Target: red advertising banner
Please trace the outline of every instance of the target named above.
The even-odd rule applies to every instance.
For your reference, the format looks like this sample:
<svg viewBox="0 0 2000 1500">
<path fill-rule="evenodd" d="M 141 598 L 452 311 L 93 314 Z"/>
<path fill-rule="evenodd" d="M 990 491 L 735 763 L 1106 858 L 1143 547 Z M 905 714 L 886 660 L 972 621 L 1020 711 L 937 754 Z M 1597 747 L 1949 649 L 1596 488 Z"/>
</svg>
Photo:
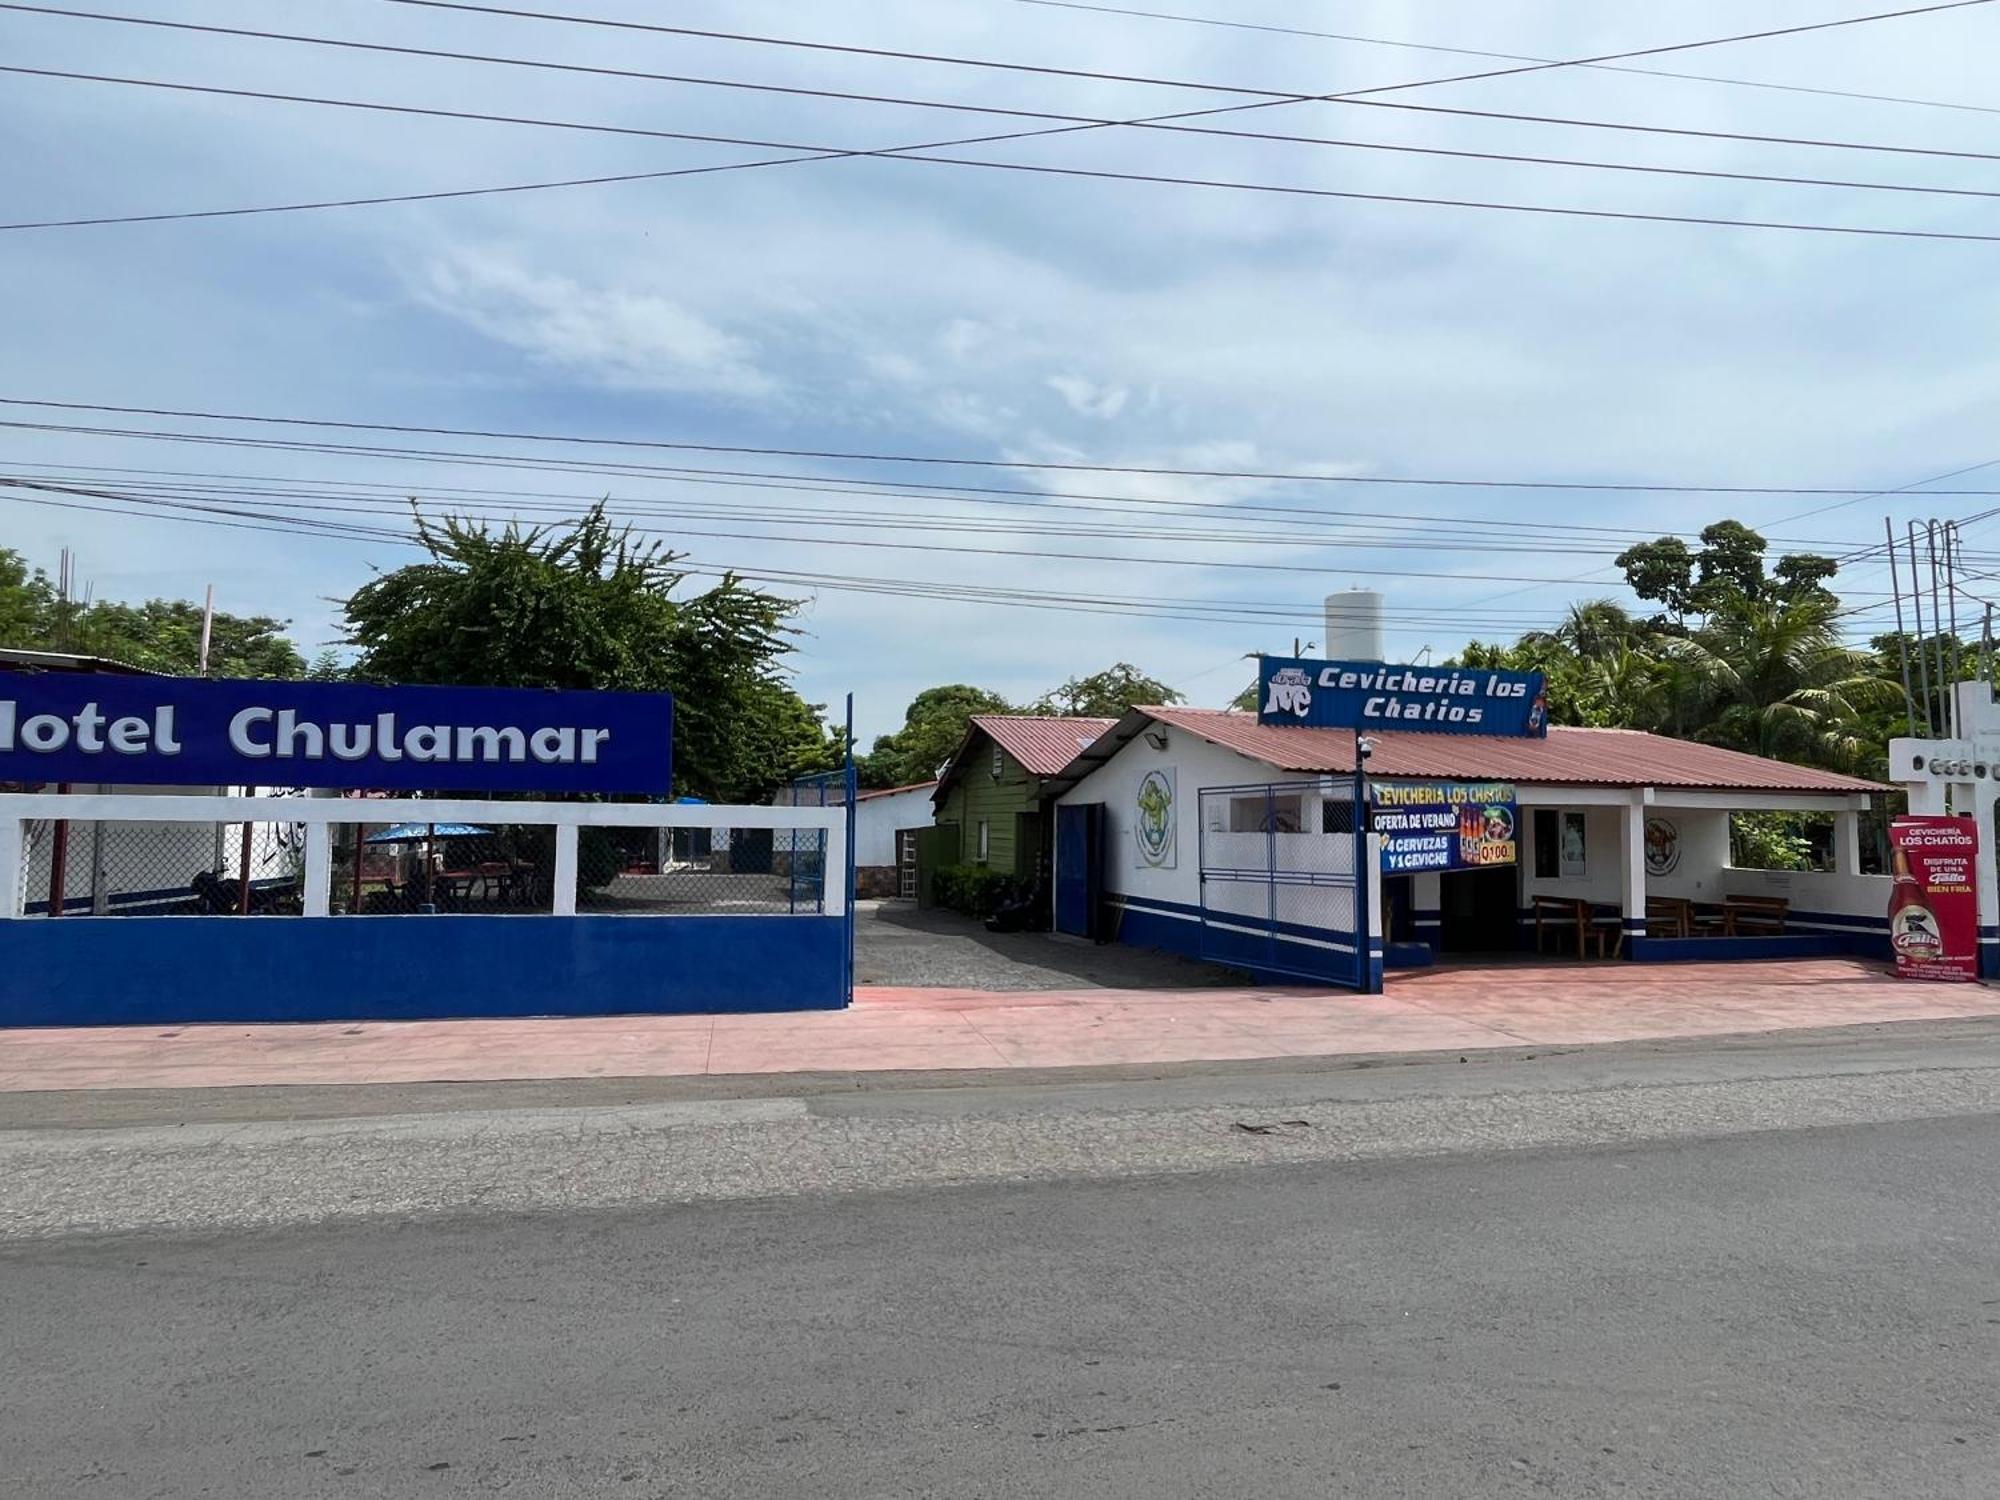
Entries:
<svg viewBox="0 0 2000 1500">
<path fill-rule="evenodd" d="M 1891 942 L 1899 978 L 1976 982 L 1978 978 L 1978 931 L 1975 877 L 1978 842 L 1977 821 L 1972 817 L 1912 816 L 1892 820 L 1890 831 L 1893 881 L 1888 910 Z"/>
</svg>

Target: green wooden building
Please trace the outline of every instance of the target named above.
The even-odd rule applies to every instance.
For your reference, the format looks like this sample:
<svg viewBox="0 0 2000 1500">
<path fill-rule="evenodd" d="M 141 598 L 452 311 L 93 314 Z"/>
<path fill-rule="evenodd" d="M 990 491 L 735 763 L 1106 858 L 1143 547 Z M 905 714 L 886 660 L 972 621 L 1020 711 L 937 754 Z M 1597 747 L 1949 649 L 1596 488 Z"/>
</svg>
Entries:
<svg viewBox="0 0 2000 1500">
<path fill-rule="evenodd" d="M 1067 767 L 1080 751 L 1119 722 L 1114 719 L 982 714 L 973 718 L 966 738 L 942 772 L 933 797 L 936 827 L 920 845 L 919 865 L 976 864 L 1004 874 L 1030 877 L 1046 865 L 1050 835 L 1044 783 Z"/>
</svg>

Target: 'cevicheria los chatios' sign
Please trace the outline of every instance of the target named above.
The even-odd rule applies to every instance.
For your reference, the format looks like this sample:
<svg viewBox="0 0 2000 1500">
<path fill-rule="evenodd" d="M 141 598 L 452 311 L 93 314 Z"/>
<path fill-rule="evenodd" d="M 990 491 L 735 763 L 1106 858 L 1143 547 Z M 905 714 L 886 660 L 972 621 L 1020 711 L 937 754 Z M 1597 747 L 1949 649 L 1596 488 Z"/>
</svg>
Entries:
<svg viewBox="0 0 2000 1500">
<path fill-rule="evenodd" d="M 1265 724 L 1530 737 L 1545 736 L 1548 718 L 1543 674 L 1494 670 L 1264 657 L 1260 675 L 1259 719 Z"/>
<path fill-rule="evenodd" d="M 149 785 L 283 785 L 341 789 L 668 793 L 671 781 L 672 703 L 670 695 L 39 673 L 0 672 L 0 780 Z"/>
</svg>

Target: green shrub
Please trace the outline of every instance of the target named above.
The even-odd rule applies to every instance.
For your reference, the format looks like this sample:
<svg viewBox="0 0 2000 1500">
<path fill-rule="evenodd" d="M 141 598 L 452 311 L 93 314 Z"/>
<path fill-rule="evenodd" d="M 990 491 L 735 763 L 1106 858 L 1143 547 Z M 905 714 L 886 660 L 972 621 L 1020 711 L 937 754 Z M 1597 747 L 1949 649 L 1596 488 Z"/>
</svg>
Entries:
<svg viewBox="0 0 2000 1500">
<path fill-rule="evenodd" d="M 933 878 L 933 898 L 935 904 L 981 919 L 991 916 L 1002 907 L 1022 899 L 1027 891 L 1027 883 L 1020 878 L 981 866 L 956 865 L 939 868 Z"/>
</svg>

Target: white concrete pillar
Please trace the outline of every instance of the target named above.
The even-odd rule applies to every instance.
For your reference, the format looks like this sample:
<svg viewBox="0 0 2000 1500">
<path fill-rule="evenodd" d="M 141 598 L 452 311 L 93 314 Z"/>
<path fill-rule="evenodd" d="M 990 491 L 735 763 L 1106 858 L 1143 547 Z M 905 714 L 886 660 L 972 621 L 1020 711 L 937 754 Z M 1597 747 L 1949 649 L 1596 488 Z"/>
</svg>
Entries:
<svg viewBox="0 0 2000 1500">
<path fill-rule="evenodd" d="M 26 856 L 22 819 L 12 816 L 0 815 L 0 920 L 23 916 Z"/>
<path fill-rule="evenodd" d="M 1434 952 L 1441 951 L 1442 871 L 1416 872 L 1411 879 L 1411 904 L 1416 938 L 1430 946 Z"/>
<path fill-rule="evenodd" d="M 1861 874 L 1859 821 L 1857 810 L 1850 809 L 1834 813 L 1833 834 L 1835 869 L 1839 875 L 1857 877 Z"/>
<path fill-rule="evenodd" d="M 1973 784 L 1969 801 L 1977 825 L 1978 849 L 1975 861 L 1977 914 L 1982 975 L 1990 976 L 2000 971 L 2000 850 L 1995 849 L 1995 804 L 2000 801 L 2000 790 L 1990 780 Z"/>
<path fill-rule="evenodd" d="M 1645 824 L 1651 789 L 1635 789 L 1632 799 L 1623 809 L 1622 829 L 1622 914 L 1624 931 L 1628 940 L 1644 932 L 1646 905 Z"/>
<path fill-rule="evenodd" d="M 332 878 L 332 826 L 324 822 L 309 822 L 304 825 L 302 914 L 308 917 L 323 917 L 329 915 Z"/>
<path fill-rule="evenodd" d="M 844 916 L 846 911 L 846 827 L 841 823 L 828 827 L 824 834 L 825 853 L 822 876 L 822 912 L 829 916 Z"/>
<path fill-rule="evenodd" d="M 552 875 L 552 915 L 571 916 L 576 914 L 578 867 L 578 825 L 567 823 L 555 826 L 554 857 Z"/>
</svg>

